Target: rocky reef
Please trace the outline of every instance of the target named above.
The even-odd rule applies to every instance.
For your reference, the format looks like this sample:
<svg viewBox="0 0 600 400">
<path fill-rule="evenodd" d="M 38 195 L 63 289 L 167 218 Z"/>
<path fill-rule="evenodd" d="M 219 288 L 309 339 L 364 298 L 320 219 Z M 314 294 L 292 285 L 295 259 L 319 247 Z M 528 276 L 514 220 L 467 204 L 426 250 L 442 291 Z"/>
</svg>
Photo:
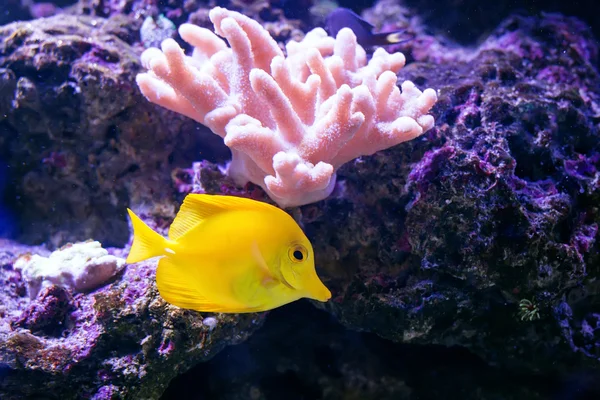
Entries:
<svg viewBox="0 0 600 400">
<path fill-rule="evenodd" d="M 177 165 L 217 142 L 210 132 L 174 115 L 164 118 L 164 111 L 147 103 L 140 94 L 134 82 L 135 73 L 140 70 L 139 52 L 119 37 L 127 37 L 127 32 L 121 23 L 90 17 L 62 15 L 26 23 L 18 22 L 0 27 L 0 158 L 8 166 L 5 198 L 11 198 L 10 205 L 17 218 L 19 240 L 30 243 L 48 242 L 53 246 L 59 246 L 69 241 L 95 239 L 109 246 L 122 246 L 129 240 L 125 206 L 146 204 L 150 207 L 169 207 L 170 165 Z"/>
<path fill-rule="evenodd" d="M 463 398 L 543 399 L 564 389 L 566 398 L 576 398 L 574 386 L 548 386 L 548 382 L 568 381 L 576 374 L 597 379 L 600 362 L 600 246 L 598 242 L 600 191 L 600 85 L 598 43 L 590 28 L 578 19 L 555 14 L 508 17 L 475 47 L 461 47 L 435 35 L 416 17 L 394 22 L 390 12 L 399 2 L 385 0 L 365 13 L 377 27 L 408 27 L 416 39 L 397 46 L 409 60 L 398 78 L 438 89 L 438 102 L 432 111 L 437 126 L 422 137 L 347 164 L 338 171 L 338 183 L 330 199 L 290 210 L 314 245 L 318 272 L 335 297 L 317 311 L 303 305 L 278 310 L 247 346 L 229 350 L 204 364 L 227 345 L 243 341 L 262 324 L 265 315 L 203 315 L 166 305 L 156 292 L 153 262 L 130 265 L 99 288 L 79 293 L 49 284 L 30 302 L 22 274 L 13 267 L 18 257 L 28 252 L 44 256 L 67 241 L 99 240 L 115 258 L 125 255 L 129 234 L 124 211 L 128 205 L 163 232 L 169 224 L 182 197 L 189 192 L 226 193 L 269 201 L 259 187 L 236 187 L 221 171 L 228 154 L 218 137 L 190 120 L 146 103 L 135 86 L 134 75 L 141 69 L 137 58 L 143 47 L 135 26 L 124 22 L 136 15 L 132 10 L 85 11 L 82 15 L 61 16 L 0 26 L 0 157 L 8 166 L 7 205 L 18 217 L 16 238 L 29 246 L 0 241 L 0 398 L 42 395 L 66 398 L 159 398 L 171 379 L 198 364 L 187 376 L 174 381 L 164 398 L 177 398 L 177 385 L 186 385 L 213 370 L 215 380 L 200 379 L 199 392 L 216 399 L 276 399 L 278 387 L 267 378 L 280 379 L 310 398 L 410 399 L 461 393 Z M 469 360 L 460 391 L 448 372 L 417 360 L 422 354 L 444 366 L 444 357 Z M 247 380 L 221 373 L 241 359 L 230 355 L 254 348 L 264 349 L 259 365 L 240 372 Z M 272 358 L 279 347 L 264 344 L 290 340 L 305 357 Z M 286 317 L 305 316 L 305 329 L 282 330 Z M 370 342 L 359 363 L 346 350 Z M 390 354 L 408 354 L 400 366 L 382 361 Z M 191 20 L 190 11 L 182 8 L 182 15 L 170 19 Z M 487 382 L 504 379 L 512 384 L 501 387 Z M 305 337 L 317 332 L 323 335 L 318 343 Z M 431 376 L 439 377 L 436 390 L 430 389 Z M 329 316 L 353 331 L 345 333 Z M 194 8 L 198 22 L 206 10 Z"/>
<path fill-rule="evenodd" d="M 515 371 L 560 374 L 569 372 L 572 367 L 598 369 L 599 310 L 592 305 L 598 301 L 598 215 L 600 163 L 598 49 L 589 28 L 575 19 L 553 14 L 537 18 L 516 16 L 507 20 L 475 50 L 445 47 L 433 38 L 424 36 L 406 46 L 416 60 L 398 76 L 439 90 L 439 101 L 434 110 L 437 128 L 425 137 L 356 161 L 340 169 L 338 188 L 328 200 L 294 210 L 315 247 L 318 265 L 335 297 L 323 307 L 352 329 L 372 332 L 396 342 L 466 347 L 491 365 L 502 365 Z M 199 164 L 176 176 L 193 177 L 182 190 L 236 192 L 227 181 L 214 185 L 216 167 Z"/>
<path fill-rule="evenodd" d="M 90 292 L 75 293 L 61 286 L 53 284 L 42 290 L 32 302 L 27 299 L 25 283 L 20 273 L 12 268 L 18 258 L 33 253 L 47 254 L 44 249 L 18 245 L 3 240 L 0 244 L 0 390 L 3 400 L 30 398 L 64 398 L 71 399 L 158 398 L 172 379 L 197 363 L 208 359 L 228 345 L 241 342 L 263 324 L 264 315 L 255 314 L 237 315 L 205 315 L 168 305 L 159 297 L 155 284 L 155 262 L 132 264 L 103 286 Z M 124 252 L 119 249 L 109 249 L 111 255 L 118 257 Z"/>
<path fill-rule="evenodd" d="M 335 298 L 326 308 L 351 328 L 371 331 L 394 341 L 466 346 L 489 362 L 532 371 L 567 370 L 573 365 L 598 368 L 598 310 L 592 306 L 598 299 L 599 248 L 597 243 L 600 163 L 598 49 L 588 28 L 577 20 L 553 14 L 537 18 L 510 17 L 477 50 L 443 48 L 434 40 L 416 40 L 412 54 L 423 54 L 419 61 L 408 65 L 400 78 L 439 88 L 435 130 L 425 138 L 357 161 L 339 173 L 345 184 L 337 197 L 303 211 L 306 228 L 316 246 L 318 263 L 329 278 Z M 519 304 L 525 298 L 540 314 L 531 320 Z"/>
</svg>

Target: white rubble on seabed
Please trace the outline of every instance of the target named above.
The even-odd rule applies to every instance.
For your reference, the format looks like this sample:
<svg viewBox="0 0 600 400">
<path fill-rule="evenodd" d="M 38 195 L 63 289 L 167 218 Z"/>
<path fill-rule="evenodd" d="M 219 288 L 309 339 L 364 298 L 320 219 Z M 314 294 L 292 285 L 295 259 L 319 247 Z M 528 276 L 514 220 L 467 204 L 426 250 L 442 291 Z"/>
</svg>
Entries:
<svg viewBox="0 0 600 400">
<path fill-rule="evenodd" d="M 83 243 L 68 244 L 50 254 L 49 257 L 28 254 L 20 257 L 14 264 L 14 269 L 20 271 L 27 284 L 30 299 L 34 299 L 43 288 L 55 284 L 69 289 L 74 293 L 92 290 L 101 286 L 118 273 L 125 264 L 125 260 L 109 254 L 98 241 L 88 241 Z"/>
</svg>

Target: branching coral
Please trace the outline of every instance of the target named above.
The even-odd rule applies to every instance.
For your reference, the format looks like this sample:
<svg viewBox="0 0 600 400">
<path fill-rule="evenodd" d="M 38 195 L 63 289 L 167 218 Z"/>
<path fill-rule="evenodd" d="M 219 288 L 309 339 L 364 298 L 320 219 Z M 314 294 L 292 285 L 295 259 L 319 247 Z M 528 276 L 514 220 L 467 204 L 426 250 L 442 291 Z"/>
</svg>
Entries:
<svg viewBox="0 0 600 400">
<path fill-rule="evenodd" d="M 188 24 L 182 25 L 179 30 L 181 37 L 195 48 L 189 58 L 174 40 L 168 39 L 162 43 L 162 51 L 153 47 L 143 52 L 142 61 L 149 72 L 138 75 L 137 82 L 142 92 L 150 101 L 190 117 L 203 124 L 222 137 L 234 155 L 228 171 L 239 185 L 250 181 L 261 186 L 280 206 L 296 206 L 321 200 L 330 194 L 335 184 L 335 171 L 343 164 L 361 155 L 369 155 L 420 135 L 434 125 L 433 117 L 427 114 L 437 99 L 434 89 L 419 90 L 411 81 L 405 81 L 399 89 L 395 72 L 404 66 L 405 58 L 401 53 L 390 54 L 379 47 L 368 62 L 364 49 L 356 43 L 356 35 L 349 29 L 342 29 L 335 38 L 329 37 L 321 27 L 308 32 L 301 42 L 290 41 L 286 46 L 287 58 L 273 38 L 255 21 L 238 13 L 217 7 L 211 10 L 210 17 L 217 34 L 225 38 L 230 45 L 207 29 Z"/>
</svg>

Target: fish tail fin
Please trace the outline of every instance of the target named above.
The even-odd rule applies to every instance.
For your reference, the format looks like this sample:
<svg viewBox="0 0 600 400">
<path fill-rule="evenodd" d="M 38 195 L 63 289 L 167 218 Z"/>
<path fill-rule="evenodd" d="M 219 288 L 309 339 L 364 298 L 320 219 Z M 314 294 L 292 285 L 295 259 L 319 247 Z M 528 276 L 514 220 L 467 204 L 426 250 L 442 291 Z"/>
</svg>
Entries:
<svg viewBox="0 0 600 400">
<path fill-rule="evenodd" d="M 386 34 L 386 38 L 389 43 L 399 43 L 408 40 L 406 31 L 404 30 L 400 30 Z"/>
<path fill-rule="evenodd" d="M 164 255 L 166 243 L 166 239 L 146 225 L 135 213 L 128 208 L 127 210 L 133 226 L 134 234 L 133 243 L 128 256 L 125 262 L 130 264 L 145 260 L 150 258 Z"/>
<path fill-rule="evenodd" d="M 404 30 L 398 30 L 391 32 L 377 33 L 373 34 L 371 41 L 376 45 L 386 45 L 397 44 L 409 41 L 409 40 L 413 39 L 413 35 L 412 35 Z"/>
</svg>

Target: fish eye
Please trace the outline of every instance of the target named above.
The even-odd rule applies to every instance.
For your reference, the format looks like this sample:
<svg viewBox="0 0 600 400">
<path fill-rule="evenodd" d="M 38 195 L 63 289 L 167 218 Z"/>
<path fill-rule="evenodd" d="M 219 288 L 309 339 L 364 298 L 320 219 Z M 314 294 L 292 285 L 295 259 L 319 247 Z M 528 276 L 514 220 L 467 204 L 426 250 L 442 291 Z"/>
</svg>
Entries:
<svg viewBox="0 0 600 400">
<path fill-rule="evenodd" d="M 307 249 L 303 246 L 301 245 L 297 245 L 290 248 L 288 253 L 290 260 L 297 263 L 301 262 L 307 259 L 308 255 Z"/>
</svg>

